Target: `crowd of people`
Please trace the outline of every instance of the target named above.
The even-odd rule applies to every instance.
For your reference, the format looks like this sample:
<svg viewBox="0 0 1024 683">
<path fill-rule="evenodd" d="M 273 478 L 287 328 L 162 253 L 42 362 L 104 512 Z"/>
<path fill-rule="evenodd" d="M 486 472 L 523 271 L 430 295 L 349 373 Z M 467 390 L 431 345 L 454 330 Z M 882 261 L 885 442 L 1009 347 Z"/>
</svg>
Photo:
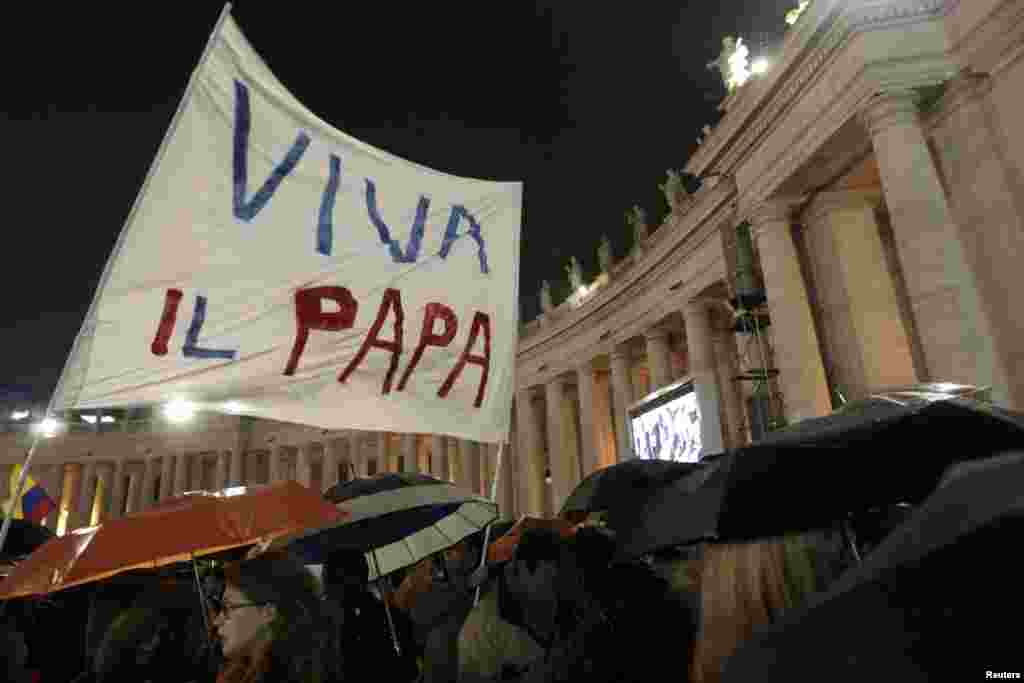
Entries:
<svg viewBox="0 0 1024 683">
<path fill-rule="evenodd" d="M 1024 452 L 957 463 L 913 505 L 902 502 L 870 506 L 846 517 L 769 536 L 719 538 L 662 547 L 627 558 L 614 514 L 608 511 L 522 524 L 498 522 L 415 564 L 377 578 L 363 548 L 334 548 L 318 572 L 287 547 L 255 556 L 224 554 L 160 571 L 133 572 L 43 596 L 0 601 L 0 680 L 15 683 L 106 683 L 117 681 L 192 683 L 324 683 L 370 680 L 416 683 L 518 683 L 691 681 L 695 683 L 729 683 L 760 678 L 857 680 L 898 671 L 900 680 L 937 680 L 974 671 L 1004 672 L 1017 637 L 990 614 L 996 604 L 1014 614 L 1021 598 L 1012 548 L 1021 531 L 1019 483 L 1024 475 Z"/>
<path fill-rule="evenodd" d="M 603 524 L 584 522 L 569 536 L 544 528 L 525 530 L 511 558 L 478 571 L 482 540 L 479 534 L 408 569 L 371 582 L 367 556 L 360 550 L 340 550 L 332 554 L 318 577 L 294 555 L 283 552 L 211 564 L 202 581 L 202 596 L 189 573 L 129 577 L 63 591 L 45 600 L 13 600 L 4 605 L 2 645 L 8 682 L 65 681 L 105 683 L 119 680 L 234 683 L 369 680 L 441 682 L 522 681 L 652 681 L 675 671 L 674 677 L 706 683 L 721 680 L 723 663 L 754 629 L 799 604 L 830 581 L 850 560 L 843 544 L 828 534 L 803 535 L 763 541 L 669 549 L 630 563 L 614 563 L 616 538 Z"/>
</svg>

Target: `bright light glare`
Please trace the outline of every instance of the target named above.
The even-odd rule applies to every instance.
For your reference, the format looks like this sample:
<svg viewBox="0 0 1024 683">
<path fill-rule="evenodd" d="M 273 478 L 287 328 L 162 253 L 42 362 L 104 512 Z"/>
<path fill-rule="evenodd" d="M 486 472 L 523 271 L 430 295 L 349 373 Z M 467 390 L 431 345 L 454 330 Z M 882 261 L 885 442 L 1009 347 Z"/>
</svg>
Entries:
<svg viewBox="0 0 1024 683">
<path fill-rule="evenodd" d="M 107 415 L 103 416 L 102 415 L 101 422 L 104 423 L 112 423 L 116 422 L 115 417 Z"/>
<path fill-rule="evenodd" d="M 751 73 L 758 75 L 764 74 L 769 68 L 769 63 L 767 59 L 763 58 L 758 58 L 752 63 L 751 68 Z"/>
<path fill-rule="evenodd" d="M 25 419 L 30 416 L 30 411 L 26 410 L 20 410 L 18 411 L 13 411 L 11 414 L 11 419 L 18 421 Z"/>
<path fill-rule="evenodd" d="M 86 422 L 90 424 L 96 424 L 96 415 L 80 415 L 81 419 Z"/>
<path fill-rule="evenodd" d="M 235 414 L 241 413 L 244 409 L 241 403 L 234 401 L 230 401 L 225 404 L 224 408 L 227 412 Z"/>
<path fill-rule="evenodd" d="M 187 422 L 192 419 L 196 411 L 195 405 L 191 402 L 179 399 L 166 404 L 163 411 L 165 416 L 169 421 L 177 423 Z"/>
<path fill-rule="evenodd" d="M 47 417 L 37 425 L 37 431 L 43 436 L 48 438 L 55 436 L 61 424 L 55 419 L 51 417 Z"/>
</svg>

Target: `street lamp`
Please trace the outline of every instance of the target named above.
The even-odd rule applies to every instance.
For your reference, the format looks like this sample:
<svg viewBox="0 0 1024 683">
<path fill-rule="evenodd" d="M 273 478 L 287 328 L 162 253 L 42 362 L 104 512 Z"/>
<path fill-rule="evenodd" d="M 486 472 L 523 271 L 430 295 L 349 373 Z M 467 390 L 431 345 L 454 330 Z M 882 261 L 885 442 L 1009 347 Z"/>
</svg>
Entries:
<svg viewBox="0 0 1024 683">
<path fill-rule="evenodd" d="M 173 423 L 183 423 L 191 420 L 196 411 L 195 405 L 188 401 L 180 399 L 176 399 L 165 405 L 163 412 L 166 418 Z"/>
<path fill-rule="evenodd" d="M 60 427 L 60 422 L 51 417 L 46 417 L 39 423 L 36 428 L 41 437 L 48 438 L 55 436 Z"/>
<path fill-rule="evenodd" d="M 230 401 L 224 404 L 224 410 L 229 413 L 234 414 L 239 414 L 245 409 L 240 402 L 234 401 Z"/>
</svg>

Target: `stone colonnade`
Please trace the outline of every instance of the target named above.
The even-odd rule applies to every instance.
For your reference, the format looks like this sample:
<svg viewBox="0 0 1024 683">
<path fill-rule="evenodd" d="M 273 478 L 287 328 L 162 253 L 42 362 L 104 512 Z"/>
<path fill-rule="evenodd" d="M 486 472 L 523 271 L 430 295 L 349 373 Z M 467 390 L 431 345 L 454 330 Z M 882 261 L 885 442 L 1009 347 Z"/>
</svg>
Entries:
<svg viewBox="0 0 1024 683">
<path fill-rule="evenodd" d="M 497 446 L 437 435 L 347 432 L 304 443 L 274 444 L 262 449 L 194 452 L 147 451 L 134 457 L 104 458 L 100 453 L 57 463 L 47 459 L 32 464 L 32 476 L 59 505 L 44 522 L 50 529 L 62 533 L 151 508 L 189 490 L 217 490 L 229 487 L 294 480 L 316 490 L 324 491 L 355 476 L 364 476 L 387 471 L 420 472 L 447 480 L 489 498 L 495 473 Z M 506 456 L 497 493 L 503 517 L 513 517 L 514 498 L 508 494 L 515 485 Z M 0 464 L 0 500 L 6 499 L 11 464 Z"/>
<path fill-rule="evenodd" d="M 599 469 L 636 456 L 628 412 L 635 403 L 670 385 L 692 380 L 702 414 L 702 441 L 705 455 L 744 445 L 747 441 L 742 392 L 737 382 L 738 348 L 730 316 L 724 314 L 724 301 L 710 296 L 681 302 L 677 312 L 653 323 L 644 333 L 577 360 L 574 365 L 550 372 L 543 382 L 519 387 L 516 395 L 514 461 L 517 483 L 517 513 L 538 516 L 556 515 L 569 495 L 582 478 Z"/>
</svg>

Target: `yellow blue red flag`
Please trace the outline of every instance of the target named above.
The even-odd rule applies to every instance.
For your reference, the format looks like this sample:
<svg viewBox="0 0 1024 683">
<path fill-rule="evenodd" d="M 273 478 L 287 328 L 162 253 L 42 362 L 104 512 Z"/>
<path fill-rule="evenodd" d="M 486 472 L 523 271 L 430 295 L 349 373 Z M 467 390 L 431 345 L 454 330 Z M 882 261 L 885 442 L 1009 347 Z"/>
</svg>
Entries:
<svg viewBox="0 0 1024 683">
<path fill-rule="evenodd" d="M 25 485 L 21 498 L 15 502 L 12 515 L 14 519 L 24 519 L 40 525 L 48 514 L 56 508 L 56 504 L 41 485 L 29 475 L 26 479 Z M 13 496 L 17 490 L 21 472 L 21 465 L 14 465 L 11 470 L 9 485 L 9 490 Z"/>
</svg>

